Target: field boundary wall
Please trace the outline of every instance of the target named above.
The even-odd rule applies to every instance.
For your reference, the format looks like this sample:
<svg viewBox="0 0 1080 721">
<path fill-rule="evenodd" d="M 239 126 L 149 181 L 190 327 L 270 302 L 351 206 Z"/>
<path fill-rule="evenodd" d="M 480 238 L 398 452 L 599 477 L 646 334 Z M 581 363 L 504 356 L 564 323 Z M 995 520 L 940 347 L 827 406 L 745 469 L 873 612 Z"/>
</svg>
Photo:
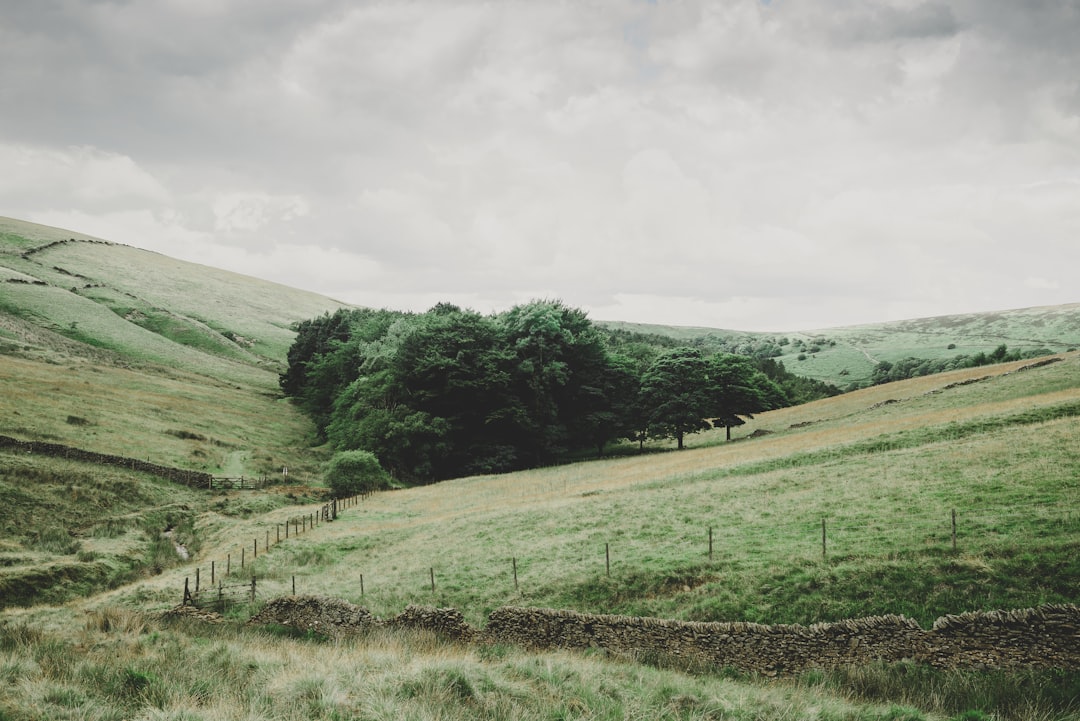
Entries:
<svg viewBox="0 0 1080 721">
<path fill-rule="evenodd" d="M 930 630 L 923 630 L 916 621 L 902 616 L 890 615 L 810 625 L 765 625 L 750 623 L 707 623 L 609 615 L 594 615 L 547 609 L 504 607 L 493 611 L 484 634 L 492 640 L 537 649 L 599 649 L 633 656 L 675 659 L 766 674 L 793 673 L 810 668 L 832 668 L 876 662 L 910 661 L 942 668 L 1006 668 L 1029 667 L 1080 669 L 1080 607 L 1073 605 L 1049 605 L 1036 608 L 1008 611 L 974 612 L 938 618 Z"/>
<path fill-rule="evenodd" d="M 204 488 L 212 488 L 213 475 L 203 472 L 164 466 L 140 460 L 88 451 L 60 444 L 35 441 L 27 441 L 0 435 L 0 448 L 12 449 L 19 452 L 63 458 L 79 461 L 124 468 L 147 473 L 174 482 L 191 487 Z"/>
<path fill-rule="evenodd" d="M 513 645 L 532 650 L 600 650 L 627 658 L 740 670 L 767 675 L 790 674 L 812 669 L 907 661 L 943 668 L 1035 668 L 1080 669 L 1080 607 L 1068 604 L 1007 611 L 984 611 L 939 617 L 928 631 L 911 618 L 890 615 L 810 625 L 767 625 L 750 623 L 689 622 L 643 617 L 585 614 L 572 611 L 508 606 L 493 610 L 483 631 L 471 628 L 456 609 L 410 606 L 399 616 L 385 621 L 344 600 L 296 595 L 272 599 L 249 623 L 278 624 L 333 636 L 348 635 L 377 625 L 431 631 L 458 641 Z"/>
</svg>

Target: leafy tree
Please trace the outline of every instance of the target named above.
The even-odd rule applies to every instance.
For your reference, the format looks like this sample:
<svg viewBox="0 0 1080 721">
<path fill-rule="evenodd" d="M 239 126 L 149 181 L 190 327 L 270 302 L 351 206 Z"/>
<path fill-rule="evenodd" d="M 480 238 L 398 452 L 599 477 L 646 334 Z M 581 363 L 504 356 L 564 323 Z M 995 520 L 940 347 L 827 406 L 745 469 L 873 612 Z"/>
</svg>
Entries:
<svg viewBox="0 0 1080 721">
<path fill-rule="evenodd" d="M 559 301 L 534 301 L 512 308 L 500 317 L 507 341 L 516 356 L 513 374 L 514 391 L 521 402 L 527 425 L 522 440 L 522 449 L 531 462 L 536 464 L 550 462 L 570 448 L 581 446 L 592 441 L 582 436 L 582 429 L 578 419 L 588 417 L 602 408 L 605 402 L 600 386 L 600 376 L 607 367 L 603 340 L 582 310 L 567 307 Z"/>
<path fill-rule="evenodd" d="M 669 351 L 659 356 L 642 376 L 640 396 L 648 435 L 654 438 L 670 438 L 676 440 L 678 449 L 684 449 L 684 435 L 710 429 L 711 425 L 707 418 L 711 416 L 714 406 L 709 391 L 709 364 L 700 349 L 681 347 Z"/>
<path fill-rule="evenodd" d="M 510 469 L 516 454 L 508 451 L 518 436 L 521 423 L 520 401 L 511 392 L 511 377 L 514 357 L 498 324 L 491 318 L 443 304 L 421 317 L 401 343 L 392 366 L 401 383 L 407 406 L 426 415 L 443 430 L 439 446 L 428 446 L 430 474 L 426 480 L 446 478 L 471 472 L 488 472 Z"/>
<path fill-rule="evenodd" d="M 608 355 L 603 368 L 598 368 L 590 383 L 583 386 L 587 391 L 594 394 L 588 407 L 583 408 L 575 422 L 571 423 L 572 433 L 584 440 L 589 441 L 602 457 L 606 445 L 610 442 L 623 439 L 644 442 L 639 431 L 645 424 L 640 416 L 638 398 L 640 390 L 640 375 L 635 361 L 624 356 Z"/>
<path fill-rule="evenodd" d="M 374 454 L 367 451 L 357 450 L 337 452 L 327 464 L 324 476 L 328 486 L 335 497 L 341 498 L 390 487 L 390 478 L 380 465 Z"/>
<path fill-rule="evenodd" d="M 333 314 L 325 313 L 319 317 L 298 323 L 295 327 L 297 335 L 287 353 L 288 369 L 279 377 L 279 385 L 286 395 L 295 397 L 300 395 L 306 384 L 309 364 L 317 358 L 329 351 L 332 343 L 345 340 L 349 337 L 350 311 L 340 309 Z"/>
<path fill-rule="evenodd" d="M 713 424 L 725 426 L 727 441 L 731 438 L 731 428 L 743 424 L 742 416 L 753 418 L 751 414 L 786 405 L 786 399 L 781 388 L 758 369 L 751 358 L 729 354 L 718 354 L 709 359 L 708 392 L 711 396 Z"/>
</svg>

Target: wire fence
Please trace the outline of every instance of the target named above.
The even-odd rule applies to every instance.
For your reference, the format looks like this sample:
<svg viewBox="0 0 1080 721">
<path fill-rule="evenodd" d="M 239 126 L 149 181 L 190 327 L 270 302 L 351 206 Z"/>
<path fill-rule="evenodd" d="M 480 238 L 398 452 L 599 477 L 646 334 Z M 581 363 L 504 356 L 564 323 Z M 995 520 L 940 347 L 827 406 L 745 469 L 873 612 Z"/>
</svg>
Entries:
<svg viewBox="0 0 1080 721">
<path fill-rule="evenodd" d="M 201 607 L 221 607 L 247 600 L 254 604 L 256 598 L 257 584 L 253 565 L 260 555 L 264 555 L 281 543 L 313 531 L 322 525 L 337 520 L 339 513 L 360 503 L 370 494 L 363 494 L 330 501 L 317 509 L 274 524 L 274 530 L 266 529 L 263 535 L 254 535 L 249 542 L 239 546 L 236 553 L 228 552 L 224 559 L 218 559 L 204 560 L 193 568 L 194 576 L 185 577 L 182 604 Z M 240 584 L 226 584 L 227 580 L 238 574 L 243 575 L 251 574 L 250 581 Z M 295 593 L 295 576 L 292 586 Z"/>
</svg>

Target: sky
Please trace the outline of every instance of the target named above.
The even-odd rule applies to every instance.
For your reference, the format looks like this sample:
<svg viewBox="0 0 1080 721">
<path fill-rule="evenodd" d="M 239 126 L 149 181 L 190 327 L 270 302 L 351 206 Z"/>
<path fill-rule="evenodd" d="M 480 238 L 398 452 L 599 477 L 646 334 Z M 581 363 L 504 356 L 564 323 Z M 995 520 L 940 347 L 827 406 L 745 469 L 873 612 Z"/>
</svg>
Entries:
<svg viewBox="0 0 1080 721">
<path fill-rule="evenodd" d="M 1080 301 L 1080 0 L 535 0 L 393 0 L 0 0 L 0 214 L 60 227 L 317 292 L 351 304 L 420 312 L 444 301 L 489 314 L 535 299 L 558 299 L 595 319 L 757 331 L 791 331 Z"/>
</svg>

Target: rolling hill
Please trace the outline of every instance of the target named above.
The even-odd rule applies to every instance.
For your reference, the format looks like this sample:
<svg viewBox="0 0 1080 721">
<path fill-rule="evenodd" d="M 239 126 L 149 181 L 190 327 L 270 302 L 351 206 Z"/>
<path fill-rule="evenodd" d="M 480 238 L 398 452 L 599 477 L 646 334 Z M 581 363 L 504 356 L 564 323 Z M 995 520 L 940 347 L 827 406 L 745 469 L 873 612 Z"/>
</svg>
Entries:
<svg viewBox="0 0 1080 721">
<path fill-rule="evenodd" d="M 1080 303 L 969 314 L 942 316 L 863 325 L 781 333 L 751 333 L 695 327 L 676 327 L 628 323 L 603 322 L 608 327 L 672 337 L 684 342 L 749 354 L 765 349 L 791 373 L 830 383 L 844 389 L 868 384 L 875 366 L 882 361 L 893 363 L 908 358 L 934 360 L 992 352 L 1003 343 L 1012 351 L 1040 351 L 1059 353 L 1080 348 Z"/>
<path fill-rule="evenodd" d="M 59 718 L 763 718 L 942 719 L 979 709 L 998 718 L 1078 718 L 1076 671 L 939 673 L 904 664 L 770 682 L 713 670 L 693 676 L 593 654 L 533 656 L 508 648 L 464 650 L 428 639 L 366 638 L 343 642 L 241 626 L 253 608 L 238 607 L 221 626 L 169 624 L 152 615 L 178 604 L 185 578 L 227 567 L 256 545 L 258 553 L 236 577 L 259 579 L 260 600 L 296 592 L 344 598 L 389 618 L 411 603 L 457 608 L 476 626 L 497 606 L 522 605 L 689 620 L 807 624 L 899 612 L 927 626 L 943 614 L 1080 602 L 1080 352 L 963 370 L 867 388 L 808 404 L 759 414 L 725 443 L 723 430 L 694 435 L 683 453 L 655 443 L 647 453 L 499 476 L 474 477 L 376 495 L 314 530 L 267 547 L 263 539 L 318 508 L 320 448 L 312 448 L 312 425 L 279 395 L 277 380 L 291 336 L 289 324 L 342 306 L 326 298 L 56 229 L 5 219 L 0 220 L 0 435 L 44 441 L 219 474 L 275 474 L 288 465 L 290 485 L 246 493 L 190 489 L 137 471 L 0 449 L 0 695 L 0 719 Z M 807 358 L 854 377 L 853 361 L 1031 343 L 1058 351 L 1075 346 L 1079 305 L 795 334 Z M 626 326 L 691 340 L 726 331 Z"/>
</svg>

